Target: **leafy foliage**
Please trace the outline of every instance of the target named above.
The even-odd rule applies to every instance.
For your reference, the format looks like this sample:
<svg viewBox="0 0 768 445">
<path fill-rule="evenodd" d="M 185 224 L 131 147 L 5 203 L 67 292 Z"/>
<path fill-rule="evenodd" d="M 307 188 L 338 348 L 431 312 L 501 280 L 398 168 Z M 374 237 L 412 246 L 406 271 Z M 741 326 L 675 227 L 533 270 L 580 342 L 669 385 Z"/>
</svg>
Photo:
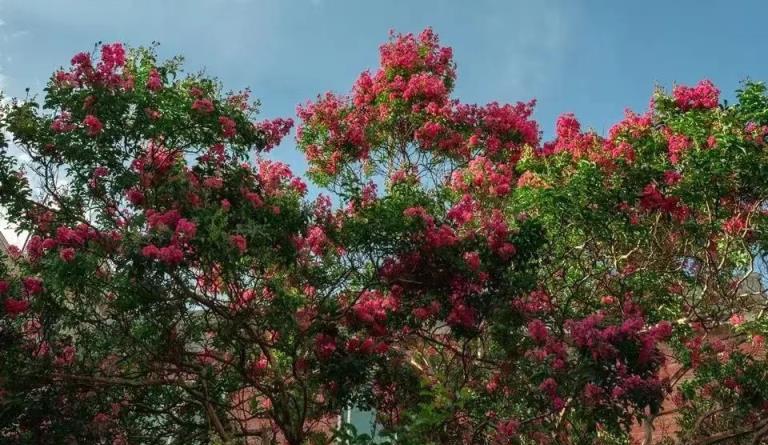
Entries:
<svg viewBox="0 0 768 445">
<path fill-rule="evenodd" d="M 306 183 L 266 155 L 291 128 L 291 120 L 254 121 L 257 108 L 245 92 L 223 94 L 218 82 L 203 75 L 183 75 L 181 59 L 158 61 L 152 48 L 126 50 L 118 44 L 100 46 L 100 55 L 79 54 L 50 80 L 44 101 L 13 102 L 2 111 L 0 126 L 11 139 L 0 146 L 0 206 L 30 238 L 22 249 L 12 249 L 0 271 L 0 437 L 10 443 L 225 443 L 572 444 L 626 444 L 633 429 L 650 440 L 659 421 L 672 416 L 680 430 L 662 440 L 683 443 L 759 443 L 766 434 L 765 298 L 760 279 L 766 242 L 768 183 L 768 98 L 764 84 L 745 83 L 734 105 L 719 104 L 719 91 L 708 81 L 655 94 L 648 112 L 628 114 L 605 135 L 583 130 L 573 114 L 559 117 L 554 140 L 544 142 L 532 114 L 535 103 L 468 105 L 451 96 L 457 78 L 451 51 L 429 29 L 418 35 L 395 35 L 381 47 L 380 69 L 361 74 L 349 95 L 325 94 L 299 108 L 298 144 L 310 163 L 310 176 L 326 194 L 310 202 Z M 375 438 L 337 420 L 349 406 L 374 411 L 382 434 Z M 23 166 L 6 150 L 8 141 L 30 157 Z"/>
</svg>

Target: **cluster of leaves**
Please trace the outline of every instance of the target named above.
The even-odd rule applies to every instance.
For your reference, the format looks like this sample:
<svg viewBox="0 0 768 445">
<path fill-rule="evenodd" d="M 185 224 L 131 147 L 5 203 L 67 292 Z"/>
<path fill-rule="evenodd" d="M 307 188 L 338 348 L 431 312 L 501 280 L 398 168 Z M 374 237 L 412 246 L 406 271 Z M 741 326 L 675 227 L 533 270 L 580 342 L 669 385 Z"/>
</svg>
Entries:
<svg viewBox="0 0 768 445">
<path fill-rule="evenodd" d="M 44 103 L 14 102 L 3 111 L 0 127 L 31 160 L 21 167 L 3 144 L 0 150 L 0 206 L 30 237 L 22 249 L 12 248 L 0 272 L 0 437 L 11 443 L 305 443 L 494 444 L 626 444 L 634 427 L 650 443 L 662 418 L 675 418 L 676 434 L 663 439 L 685 443 L 758 443 L 768 432 L 764 300 L 760 276 L 768 231 L 768 98 L 763 84 L 746 83 L 735 105 L 719 105 L 719 91 L 709 82 L 655 94 L 649 112 L 628 114 L 604 136 L 582 130 L 574 115 L 560 116 L 554 141 L 542 142 L 538 124 L 531 118 L 534 103 L 467 105 L 450 96 L 457 77 L 451 51 L 428 29 L 419 35 L 395 35 L 381 47 L 378 71 L 362 73 L 349 96 L 328 94 L 299 107 L 298 141 L 310 164 L 310 178 L 334 196 L 306 200 L 307 184 L 265 154 L 291 129 L 291 120 L 255 121 L 256 105 L 248 103 L 248 92 L 223 94 L 218 83 L 201 75 L 182 75 L 180 59 L 158 63 L 152 48 L 127 51 L 119 44 L 101 46 L 100 57 L 81 53 L 51 78 Z M 351 406 L 374 411 L 383 437 L 373 439 L 337 422 L 340 411 Z"/>
</svg>

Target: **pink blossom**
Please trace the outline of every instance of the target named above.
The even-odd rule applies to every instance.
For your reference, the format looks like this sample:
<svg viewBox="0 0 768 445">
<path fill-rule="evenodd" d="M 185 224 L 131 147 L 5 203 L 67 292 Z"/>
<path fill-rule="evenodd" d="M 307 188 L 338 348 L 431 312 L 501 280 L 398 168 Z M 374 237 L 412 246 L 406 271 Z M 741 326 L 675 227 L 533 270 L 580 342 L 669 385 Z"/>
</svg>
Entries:
<svg viewBox="0 0 768 445">
<path fill-rule="evenodd" d="M 306 241 L 309 247 L 310 251 L 316 255 L 322 255 L 328 242 L 328 239 L 324 230 L 318 226 L 314 226 L 309 229 L 307 234 Z"/>
<path fill-rule="evenodd" d="M 361 205 L 364 207 L 370 206 L 376 200 L 377 194 L 377 187 L 375 183 L 369 182 L 362 188 L 361 193 Z"/>
<path fill-rule="evenodd" d="M 88 135 L 93 137 L 98 135 L 102 131 L 103 125 L 99 119 L 95 116 L 89 114 L 84 118 L 83 123 L 86 127 Z"/>
<path fill-rule="evenodd" d="M 22 279 L 22 284 L 25 292 L 29 295 L 35 295 L 43 292 L 43 281 L 39 278 L 30 276 Z"/>
<path fill-rule="evenodd" d="M 247 249 L 247 243 L 246 238 L 242 235 L 238 234 L 230 235 L 230 244 L 239 250 L 242 255 Z"/>
<path fill-rule="evenodd" d="M 42 238 L 38 235 L 34 235 L 28 240 L 26 248 L 27 254 L 32 261 L 36 261 L 44 255 L 44 250 Z"/>
<path fill-rule="evenodd" d="M 14 317 L 25 312 L 29 309 L 29 301 L 17 299 L 9 298 L 4 301 L 4 306 L 5 312 L 9 315 Z"/>
<path fill-rule="evenodd" d="M 554 399 L 556 397 L 558 386 L 557 382 L 553 378 L 549 377 L 542 382 L 539 386 L 539 389 L 545 394 Z"/>
<path fill-rule="evenodd" d="M 256 124 L 256 128 L 263 132 L 265 141 L 264 150 L 269 151 L 280 143 L 283 137 L 285 137 L 290 131 L 294 124 L 293 119 L 283 119 L 279 118 L 272 120 L 266 120 Z"/>
<path fill-rule="evenodd" d="M 264 202 L 263 198 L 258 194 L 260 193 L 247 191 L 245 193 L 245 198 L 250 202 L 253 207 L 258 208 L 263 206 Z"/>
<path fill-rule="evenodd" d="M 142 248 L 142 255 L 149 258 L 157 258 L 159 255 L 159 249 L 157 246 L 153 245 L 150 244 Z"/>
<path fill-rule="evenodd" d="M 201 113 L 207 114 L 213 112 L 214 108 L 213 102 L 209 99 L 206 98 L 202 99 L 196 99 L 192 105 L 192 109 Z"/>
<path fill-rule="evenodd" d="M 744 323 L 745 322 L 745 318 L 743 314 L 733 314 L 729 319 L 729 323 L 733 326 L 738 326 Z"/>
<path fill-rule="evenodd" d="M 304 307 L 296 310 L 295 317 L 296 321 L 299 328 L 302 332 L 307 330 L 311 325 L 313 321 L 317 315 L 317 310 L 313 308 L 308 307 Z"/>
<path fill-rule="evenodd" d="M 581 134 L 581 127 L 579 122 L 572 113 L 567 113 L 558 117 L 556 124 L 556 134 L 558 138 L 566 141 L 571 140 Z"/>
<path fill-rule="evenodd" d="M 111 417 L 108 414 L 101 412 L 95 415 L 92 420 L 92 423 L 97 424 L 103 424 L 107 423 L 111 421 Z"/>
<path fill-rule="evenodd" d="M 71 345 L 68 345 L 63 348 L 62 352 L 58 355 L 54 361 L 54 364 L 58 366 L 64 366 L 72 364 L 74 361 L 76 353 L 75 347 Z"/>
<path fill-rule="evenodd" d="M 125 62 L 125 49 L 121 43 L 105 44 L 101 48 L 101 62 L 106 65 L 109 69 L 124 66 Z"/>
<path fill-rule="evenodd" d="M 437 103 L 444 103 L 447 99 L 447 90 L 442 77 L 424 72 L 416 74 L 409 79 L 406 87 L 403 93 L 404 100 L 412 100 L 416 98 L 425 101 L 433 101 Z"/>
<path fill-rule="evenodd" d="M 357 319 L 364 323 L 368 324 L 376 335 L 384 335 L 386 332 L 386 328 L 383 323 L 386 321 L 388 313 L 397 309 L 398 305 L 398 300 L 391 295 L 385 294 L 377 290 L 368 290 L 363 292 L 357 302 L 353 307 L 353 311 Z"/>
<path fill-rule="evenodd" d="M 331 357 L 337 348 L 336 341 L 334 338 L 326 334 L 319 334 L 315 340 L 315 350 L 317 355 L 320 359 L 325 360 Z"/>
<path fill-rule="evenodd" d="M 686 111 L 693 109 L 711 109 L 717 107 L 719 102 L 719 96 L 720 92 L 710 80 L 702 80 L 693 87 L 689 87 L 681 85 L 676 86 L 673 91 L 673 96 L 677 105 L 681 110 Z"/>
<path fill-rule="evenodd" d="M 453 305 L 446 319 L 447 323 L 452 326 L 460 326 L 466 328 L 473 328 L 477 322 L 477 315 L 475 310 L 471 307 L 463 303 L 458 303 Z"/>
<path fill-rule="evenodd" d="M 148 107 L 143 110 L 148 118 L 153 121 L 159 119 L 162 115 L 163 114 L 159 111 Z"/>
<path fill-rule="evenodd" d="M 236 122 L 229 117 L 225 116 L 220 116 L 218 120 L 220 124 L 221 128 L 222 135 L 226 138 L 231 138 L 235 137 L 237 133 L 236 126 Z"/>
<path fill-rule="evenodd" d="M 203 185 L 209 188 L 214 189 L 219 189 L 223 187 L 223 180 L 221 177 L 217 176 L 212 176 L 207 178 L 203 181 Z"/>
<path fill-rule="evenodd" d="M 734 236 L 740 235 L 744 232 L 748 225 L 745 217 L 741 214 L 736 214 L 730 218 L 725 221 L 723 225 L 723 231 L 727 234 Z"/>
<path fill-rule="evenodd" d="M 61 260 L 68 263 L 73 261 L 75 258 L 75 249 L 70 247 L 66 248 L 64 248 L 59 251 L 59 256 Z"/>
<path fill-rule="evenodd" d="M 395 171 L 391 174 L 389 179 L 391 184 L 393 185 L 401 183 L 406 182 L 408 178 L 407 172 L 402 169 L 400 169 Z"/>
<path fill-rule="evenodd" d="M 672 186 L 677 184 L 681 181 L 682 177 L 681 173 L 678 172 L 673 170 L 669 170 L 664 172 L 664 180 L 665 184 Z"/>
<path fill-rule="evenodd" d="M 596 405 L 601 402 L 605 395 L 604 390 L 600 387 L 592 383 L 587 383 L 584 388 L 583 393 L 584 398 L 588 403 L 592 405 Z"/>
<path fill-rule="evenodd" d="M 150 209 L 146 211 L 147 218 L 147 222 L 150 228 L 157 230 L 166 230 L 170 228 L 175 228 L 177 223 L 181 218 L 179 211 L 175 209 L 170 210 L 165 212 L 161 212 Z"/>
<path fill-rule="evenodd" d="M 158 71 L 156 68 L 152 68 L 150 71 L 147 82 L 147 88 L 151 91 L 156 92 L 162 89 L 162 80 Z"/>
<path fill-rule="evenodd" d="M 612 305 L 616 302 L 616 298 L 614 296 L 610 295 L 606 295 L 601 298 L 601 303 L 605 305 Z"/>
<path fill-rule="evenodd" d="M 528 323 L 527 328 L 529 336 L 537 343 L 542 343 L 546 342 L 549 337 L 549 331 L 546 325 L 540 319 L 535 319 Z"/>
<path fill-rule="evenodd" d="M 51 125 L 51 130 L 56 133 L 63 133 L 68 132 L 73 130 L 77 127 L 70 121 L 71 117 L 70 113 L 64 111 L 58 116 L 54 119 Z"/>
<path fill-rule="evenodd" d="M 465 262 L 470 269 L 474 271 L 478 271 L 481 266 L 481 262 L 479 254 L 476 250 L 471 252 L 466 252 L 463 257 Z"/>
<path fill-rule="evenodd" d="M 517 436 L 519 427 L 520 427 L 520 422 L 516 420 L 510 419 L 499 421 L 496 426 L 496 430 L 495 443 L 500 445 L 512 443 L 511 440 Z"/>
<path fill-rule="evenodd" d="M 269 362 L 267 357 L 263 354 L 259 355 L 259 359 L 253 362 L 250 367 L 250 370 L 253 375 L 258 376 L 263 375 L 268 367 Z"/>
<path fill-rule="evenodd" d="M 676 164 L 680 161 L 682 153 L 691 147 L 691 142 L 687 136 L 678 134 L 670 134 L 667 136 L 669 157 L 671 164 Z"/>
<path fill-rule="evenodd" d="M 178 239 L 187 240 L 187 241 L 192 239 L 196 236 L 197 227 L 195 223 L 191 221 L 184 218 L 180 218 L 176 224 L 175 237 Z"/>
<path fill-rule="evenodd" d="M 145 198 L 143 193 L 139 189 L 135 188 L 130 188 L 126 193 L 126 197 L 129 202 L 137 206 L 143 203 Z"/>
<path fill-rule="evenodd" d="M 71 60 L 71 65 L 87 66 L 91 66 L 91 58 L 89 53 L 81 52 L 74 55 Z"/>
<path fill-rule="evenodd" d="M 447 214 L 447 217 L 460 225 L 466 224 L 472 220 L 477 206 L 471 195 L 467 194 L 462 196 L 460 201 L 450 208 Z"/>
<path fill-rule="evenodd" d="M 299 178 L 293 178 L 290 183 L 291 187 L 299 194 L 301 195 L 305 195 L 307 191 L 307 184 Z"/>
<path fill-rule="evenodd" d="M 184 255 L 183 251 L 179 247 L 175 245 L 170 245 L 170 246 L 159 248 L 158 258 L 159 260 L 169 265 L 178 265 L 183 261 Z"/>
</svg>

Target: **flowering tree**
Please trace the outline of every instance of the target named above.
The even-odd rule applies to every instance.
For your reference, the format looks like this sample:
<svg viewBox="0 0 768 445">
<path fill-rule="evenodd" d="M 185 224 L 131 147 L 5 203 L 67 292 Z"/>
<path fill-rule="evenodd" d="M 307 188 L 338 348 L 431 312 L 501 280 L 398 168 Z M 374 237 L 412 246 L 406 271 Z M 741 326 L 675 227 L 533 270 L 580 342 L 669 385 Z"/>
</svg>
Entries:
<svg viewBox="0 0 768 445">
<path fill-rule="evenodd" d="M 209 443 L 213 439 L 234 444 L 250 438 L 291 443 L 326 442 L 330 427 L 355 386 L 364 381 L 369 356 L 334 352 L 339 319 L 344 317 L 335 295 L 347 280 L 330 235 L 336 221 L 325 201 L 309 203 L 302 199 L 307 187 L 286 165 L 263 157 L 291 129 L 291 120 L 253 121 L 256 105 L 249 102 L 248 91 L 223 95 L 217 82 L 201 75 L 182 76 L 180 59 L 159 63 L 151 49 L 126 50 L 119 44 L 101 46 L 98 61 L 84 52 L 73 57 L 71 69 L 57 71 L 50 81 L 42 106 L 33 100 L 14 103 L 2 111 L 2 129 L 12 134 L 14 146 L 32 159 L 22 167 L 4 148 L 0 153 L 0 200 L 12 221 L 31 236 L 22 250 L 13 247 L 0 268 L 0 345 L 0 435 L 4 443 Z"/>
<path fill-rule="evenodd" d="M 660 416 L 676 417 L 677 439 L 684 443 L 759 443 L 768 432 L 765 349 L 765 297 L 755 272 L 765 250 L 768 101 L 763 84 L 746 83 L 735 106 L 719 105 L 719 91 L 709 82 L 655 94 L 649 111 L 641 115 L 630 112 L 604 137 L 582 129 L 574 116 L 567 114 L 558 119 L 555 141 L 541 143 L 538 126 L 531 118 L 533 103 L 468 105 L 450 97 L 456 75 L 449 48 L 441 47 L 435 35 L 429 29 L 419 35 L 397 35 L 381 47 L 380 69 L 361 74 L 349 96 L 327 94 L 300 108 L 299 141 L 312 167 L 311 175 L 346 199 L 350 238 L 344 240 L 348 256 L 367 256 L 377 289 L 355 303 L 376 334 L 393 341 L 389 360 L 403 365 L 374 370 L 372 399 L 379 421 L 403 443 L 625 443 L 634 421 L 643 423 L 639 435 L 648 445 L 662 434 L 654 431 Z"/>
<path fill-rule="evenodd" d="M 720 105 L 719 91 L 709 82 L 655 94 L 646 114 L 629 113 L 604 136 L 583 129 L 572 114 L 557 119 L 555 140 L 545 142 L 532 116 L 534 103 L 470 105 L 451 97 L 456 75 L 451 51 L 429 29 L 418 35 L 395 35 L 380 48 L 380 68 L 361 74 L 349 95 L 326 94 L 299 107 L 298 141 L 310 164 L 309 176 L 325 194 L 311 202 L 304 197 L 307 186 L 284 165 L 265 156 L 291 128 L 290 120 L 256 122 L 247 92 L 222 94 L 220 84 L 202 75 L 182 76 L 180 59 L 159 63 L 151 49 L 126 50 L 118 44 L 101 46 L 99 59 L 81 53 L 51 79 L 44 103 L 13 103 L 2 111 L 0 128 L 31 160 L 22 166 L 4 149 L 0 153 L 0 205 L 30 238 L 0 263 L 0 437 L 11 443 L 288 443 L 373 443 L 344 424 L 332 435 L 342 408 L 373 409 L 385 440 L 400 444 L 626 444 L 631 434 L 649 443 L 761 443 L 768 433 L 765 298 L 759 278 L 766 238 L 768 183 L 768 98 L 763 84 L 746 83 L 735 105 Z M 661 421 L 674 417 L 674 434 L 661 434 Z"/>
</svg>

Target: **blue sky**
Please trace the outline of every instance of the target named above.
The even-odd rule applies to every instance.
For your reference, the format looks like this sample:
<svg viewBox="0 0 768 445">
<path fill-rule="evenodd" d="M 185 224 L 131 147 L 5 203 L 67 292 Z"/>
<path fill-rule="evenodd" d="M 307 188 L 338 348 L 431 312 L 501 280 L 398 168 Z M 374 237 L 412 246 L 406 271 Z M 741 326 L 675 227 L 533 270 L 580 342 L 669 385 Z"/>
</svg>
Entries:
<svg viewBox="0 0 768 445">
<path fill-rule="evenodd" d="M 548 1 L 278 0 L 0 0 L 0 88 L 12 96 L 24 95 L 24 87 L 40 93 L 51 71 L 67 62 L 75 52 L 91 49 L 96 41 L 122 41 L 134 46 L 160 41 L 162 55 L 184 54 L 190 72 L 205 68 L 208 73 L 219 77 L 227 88 L 238 89 L 249 86 L 263 102 L 263 117 L 293 116 L 296 105 L 328 90 L 346 93 L 361 70 L 377 67 L 379 44 L 387 39 L 388 31 L 417 32 L 429 25 L 439 34 L 443 43 L 453 47 L 459 73 L 455 95 L 465 102 L 539 100 L 536 115 L 546 136 L 552 134 L 555 118 L 562 112 L 575 112 L 585 126 L 604 132 L 622 115 L 625 107 L 643 111 L 655 84 L 693 83 L 705 77 L 714 81 L 730 98 L 742 79 L 768 80 L 768 69 L 762 45 L 768 38 L 764 20 L 768 13 L 768 1 Z M 290 163 L 299 174 L 306 166 L 289 138 L 272 155 Z"/>
</svg>

